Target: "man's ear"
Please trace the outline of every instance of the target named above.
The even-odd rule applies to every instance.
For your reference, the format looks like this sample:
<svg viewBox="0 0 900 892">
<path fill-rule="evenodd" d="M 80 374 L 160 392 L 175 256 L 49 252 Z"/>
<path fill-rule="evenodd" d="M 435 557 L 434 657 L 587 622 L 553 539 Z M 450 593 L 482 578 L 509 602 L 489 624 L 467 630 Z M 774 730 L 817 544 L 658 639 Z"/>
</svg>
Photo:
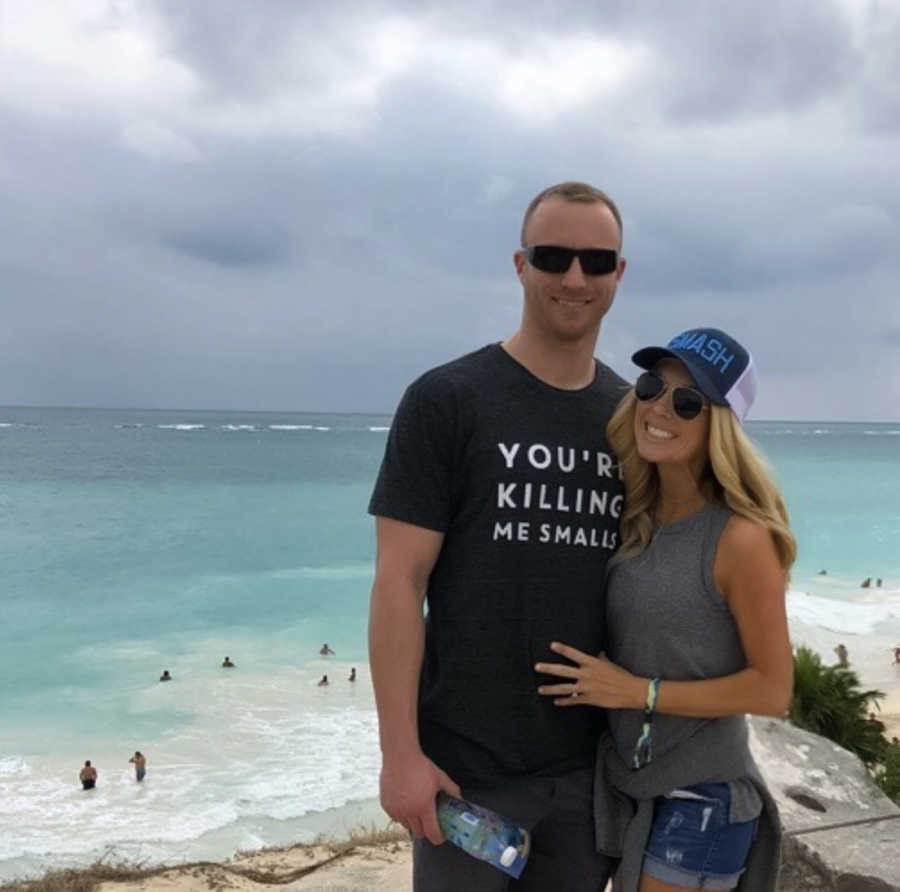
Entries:
<svg viewBox="0 0 900 892">
<path fill-rule="evenodd" d="M 514 252 L 513 257 L 514 265 L 516 269 L 517 276 L 521 279 L 526 262 L 527 262 L 524 250 L 520 249 Z"/>
</svg>

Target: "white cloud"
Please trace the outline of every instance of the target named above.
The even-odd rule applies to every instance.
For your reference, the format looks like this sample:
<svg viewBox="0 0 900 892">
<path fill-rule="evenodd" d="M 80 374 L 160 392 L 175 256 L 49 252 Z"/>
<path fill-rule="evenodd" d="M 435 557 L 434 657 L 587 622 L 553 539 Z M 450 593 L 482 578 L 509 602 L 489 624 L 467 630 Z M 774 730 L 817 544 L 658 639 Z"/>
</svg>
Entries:
<svg viewBox="0 0 900 892">
<path fill-rule="evenodd" d="M 136 110 L 156 122 L 155 127 L 181 134 L 194 130 L 241 138 L 284 135 L 357 134 L 376 124 L 379 104 L 396 78 L 418 78 L 464 97 L 474 98 L 540 127 L 571 110 L 617 92 L 648 60 L 644 49 L 588 34 L 558 37 L 537 33 L 524 43 L 509 47 L 487 36 L 446 31 L 439 19 L 427 15 L 362 18 L 342 23 L 338 35 L 311 33 L 301 17 L 287 26 L 268 57 L 256 60 L 251 89 L 219 95 L 187 63 L 170 55 L 166 25 L 148 5 L 102 0 L 73 0 L 64 4 L 43 0 L 0 5 L 0 103 L 34 115 L 60 117 L 106 114 L 120 121 L 129 147 L 170 157 L 191 154 L 184 144 L 175 149 L 176 138 L 135 134 L 131 119 Z"/>
<path fill-rule="evenodd" d="M 150 16 L 120 3 L 113 4 L 99 0 L 70 0 L 64 4 L 47 0 L 31 0 L 27 3 L 6 2 L 0 6 L 0 104 L 41 117 L 76 117 L 132 108 L 181 104 L 198 90 L 198 80 L 186 66 L 166 56 L 160 37 L 158 23 Z"/>
</svg>

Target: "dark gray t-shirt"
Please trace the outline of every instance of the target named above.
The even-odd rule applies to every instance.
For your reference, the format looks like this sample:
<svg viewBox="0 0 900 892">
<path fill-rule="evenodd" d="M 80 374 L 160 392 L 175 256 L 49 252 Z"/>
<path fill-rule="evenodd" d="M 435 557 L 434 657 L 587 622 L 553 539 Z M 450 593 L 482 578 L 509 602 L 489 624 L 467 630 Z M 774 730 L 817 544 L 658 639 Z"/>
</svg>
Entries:
<svg viewBox="0 0 900 892">
<path fill-rule="evenodd" d="M 599 362 L 594 383 L 579 391 L 559 390 L 540 381 L 497 345 L 491 345 L 424 374 L 408 388 L 395 415 L 369 512 L 445 533 L 443 545 L 427 587 L 426 650 L 419 692 L 419 733 L 424 752 L 460 783 L 481 783 L 523 775 L 552 775 L 592 763 L 603 714 L 594 708 L 560 709 L 538 694 L 534 661 L 559 658 L 547 649 L 551 640 L 561 640 L 594 655 L 605 646 L 605 566 L 617 543 L 622 488 L 615 461 L 605 437 L 606 424 L 628 385 Z"/>
</svg>

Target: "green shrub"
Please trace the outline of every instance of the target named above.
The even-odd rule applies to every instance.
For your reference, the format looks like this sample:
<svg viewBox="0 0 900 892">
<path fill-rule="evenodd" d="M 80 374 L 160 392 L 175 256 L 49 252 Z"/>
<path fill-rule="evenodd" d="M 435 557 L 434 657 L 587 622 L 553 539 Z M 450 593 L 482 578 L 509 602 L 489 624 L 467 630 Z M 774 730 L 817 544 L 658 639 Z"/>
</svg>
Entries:
<svg viewBox="0 0 900 892">
<path fill-rule="evenodd" d="M 875 768 L 873 775 L 874 779 L 884 793 L 896 803 L 900 804 L 900 744 L 890 743 L 887 747 L 883 763 Z"/>
<path fill-rule="evenodd" d="M 800 646 L 796 651 L 794 661 L 794 689 L 789 715 L 791 721 L 797 726 L 826 737 L 858 755 L 869 768 L 884 760 L 889 745 L 885 737 L 883 723 L 869 718 L 870 711 L 885 695 L 879 690 L 861 690 L 858 676 L 849 668 L 824 665 L 818 655 L 807 647 Z"/>
</svg>

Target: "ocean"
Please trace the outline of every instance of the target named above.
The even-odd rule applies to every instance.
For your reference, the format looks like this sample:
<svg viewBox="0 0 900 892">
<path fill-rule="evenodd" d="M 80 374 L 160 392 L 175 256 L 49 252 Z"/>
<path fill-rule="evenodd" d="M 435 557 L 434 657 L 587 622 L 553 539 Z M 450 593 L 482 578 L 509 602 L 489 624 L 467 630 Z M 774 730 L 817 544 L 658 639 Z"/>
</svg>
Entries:
<svg viewBox="0 0 900 892">
<path fill-rule="evenodd" d="M 373 525 L 365 510 L 391 419 L 387 416 L 208 411 L 0 408 L 0 532 L 4 577 L 0 590 L 0 881 L 34 875 L 49 867 L 85 864 L 101 856 L 151 862 L 226 858 L 236 851 L 294 842 L 383 822 L 376 800 L 379 759 L 374 701 L 366 660 L 367 603 L 372 579 Z M 813 645 L 829 658 L 838 640 L 847 644 L 854 664 L 871 684 L 897 684 L 888 647 L 900 642 L 900 424 L 750 422 L 748 432 L 769 456 L 783 487 L 800 548 L 788 600 L 793 641 Z M 86 758 L 100 769 L 97 790 L 82 792 L 76 774 Z M 136 749 L 147 755 L 148 778 L 138 786 L 127 760 Z M 219 668 L 225 654 L 237 664 L 233 671 Z M 318 655 L 326 641 L 335 655 Z M 158 683 L 165 668 L 174 681 Z"/>
</svg>

